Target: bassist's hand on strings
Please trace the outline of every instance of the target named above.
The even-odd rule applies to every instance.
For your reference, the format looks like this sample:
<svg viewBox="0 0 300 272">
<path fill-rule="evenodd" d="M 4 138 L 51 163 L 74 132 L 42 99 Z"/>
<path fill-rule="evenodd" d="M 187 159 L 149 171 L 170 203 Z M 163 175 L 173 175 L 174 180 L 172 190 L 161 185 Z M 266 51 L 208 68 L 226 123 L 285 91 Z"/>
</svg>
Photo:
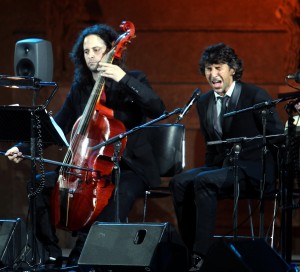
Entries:
<svg viewBox="0 0 300 272">
<path fill-rule="evenodd" d="M 119 82 L 125 75 L 126 74 L 124 70 L 115 64 L 107 63 L 100 62 L 98 67 L 97 69 L 100 73 L 100 75 L 104 77 L 113 79 L 114 81 Z"/>
<path fill-rule="evenodd" d="M 18 147 L 13 147 L 9 149 L 8 149 L 5 154 L 5 156 L 7 156 L 9 160 L 14 161 L 12 162 L 18 163 L 24 159 L 20 156 L 22 156 L 22 152 L 19 151 Z"/>
</svg>

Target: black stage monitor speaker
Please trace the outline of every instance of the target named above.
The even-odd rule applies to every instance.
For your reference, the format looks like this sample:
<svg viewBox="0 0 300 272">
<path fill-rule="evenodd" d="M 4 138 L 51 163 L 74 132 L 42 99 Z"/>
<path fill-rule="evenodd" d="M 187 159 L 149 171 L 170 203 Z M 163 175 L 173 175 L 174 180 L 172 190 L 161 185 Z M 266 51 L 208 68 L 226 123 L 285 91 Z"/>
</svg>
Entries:
<svg viewBox="0 0 300 272">
<path fill-rule="evenodd" d="M 14 263 L 18 262 L 19 258 L 20 258 L 25 246 L 26 242 L 26 236 L 24 232 L 25 230 L 21 220 L 17 219 L 15 220 L 0 220 L 0 268 L 7 267 L 12 267 Z"/>
<path fill-rule="evenodd" d="M 53 59 L 52 46 L 50 42 L 42 39 L 34 38 L 28 38 L 30 39 L 19 40 L 15 45 L 14 64 L 15 76 L 26 76 L 38 78 L 42 81 L 46 82 L 52 81 L 53 73 Z"/>
<path fill-rule="evenodd" d="M 226 241 L 222 239 L 218 239 L 211 248 L 208 255 L 203 264 L 203 266 L 200 271 L 203 272 L 213 272 L 217 271 L 228 272 L 283 272 L 292 271 L 289 266 L 278 253 L 273 250 L 265 241 L 264 239 L 237 241 Z"/>
<path fill-rule="evenodd" d="M 165 272 L 183 272 L 187 270 L 187 251 L 173 226 L 168 223 L 127 224 L 105 223 L 96 222 L 91 228 L 79 259 L 78 264 L 82 271 L 99 271 L 104 272 L 108 271 L 112 272 L 119 271 L 142 271 Z"/>
</svg>

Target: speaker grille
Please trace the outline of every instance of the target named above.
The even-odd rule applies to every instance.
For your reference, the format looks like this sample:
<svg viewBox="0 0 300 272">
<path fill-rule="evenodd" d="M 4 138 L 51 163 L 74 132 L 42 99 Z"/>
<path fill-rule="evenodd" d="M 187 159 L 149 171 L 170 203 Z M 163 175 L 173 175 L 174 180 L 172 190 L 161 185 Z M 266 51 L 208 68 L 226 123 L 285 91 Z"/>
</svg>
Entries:
<svg viewBox="0 0 300 272">
<path fill-rule="evenodd" d="M 52 46 L 50 42 L 42 39 L 34 38 L 29 39 L 21 40 L 17 42 L 15 46 L 14 61 L 14 70 L 16 76 L 26 76 L 35 77 L 43 81 L 52 81 L 53 73 L 53 59 Z"/>
<path fill-rule="evenodd" d="M 25 59 L 20 60 L 17 64 L 16 71 L 16 75 L 19 76 L 25 76 L 34 77 L 35 75 L 35 68 L 33 62 L 31 60 L 27 59 L 23 58 Z"/>
</svg>

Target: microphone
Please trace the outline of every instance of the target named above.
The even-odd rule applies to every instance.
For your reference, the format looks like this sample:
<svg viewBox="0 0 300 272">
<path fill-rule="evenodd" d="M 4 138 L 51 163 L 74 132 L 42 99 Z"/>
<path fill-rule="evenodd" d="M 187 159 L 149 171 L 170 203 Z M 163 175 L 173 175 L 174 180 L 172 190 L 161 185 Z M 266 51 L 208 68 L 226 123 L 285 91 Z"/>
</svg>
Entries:
<svg viewBox="0 0 300 272">
<path fill-rule="evenodd" d="M 193 93 L 188 102 L 181 111 L 181 112 L 178 117 L 176 121 L 177 124 L 184 116 L 185 115 L 186 115 L 189 110 L 194 103 L 195 102 L 196 102 L 201 94 L 201 90 L 198 88 L 196 89 L 195 89 Z"/>
<path fill-rule="evenodd" d="M 287 75 L 286 78 L 289 79 L 294 79 L 296 83 L 300 83 L 300 72 L 299 71 L 297 72 L 293 75 Z"/>
</svg>

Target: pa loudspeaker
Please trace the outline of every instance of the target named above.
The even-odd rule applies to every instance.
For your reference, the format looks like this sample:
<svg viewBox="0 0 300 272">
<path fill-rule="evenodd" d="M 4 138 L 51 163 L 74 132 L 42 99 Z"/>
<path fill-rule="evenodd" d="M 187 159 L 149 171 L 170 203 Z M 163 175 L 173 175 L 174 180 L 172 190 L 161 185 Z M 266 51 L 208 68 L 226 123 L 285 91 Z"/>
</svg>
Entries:
<svg viewBox="0 0 300 272">
<path fill-rule="evenodd" d="M 12 269 L 13 265 L 18 262 L 21 256 L 26 244 L 26 238 L 24 226 L 19 218 L 15 220 L 0 220 L 0 267 L 2 268 L 7 267 Z"/>
<path fill-rule="evenodd" d="M 282 272 L 292 271 L 287 263 L 262 239 L 252 240 L 236 241 L 232 242 L 221 239 L 218 239 L 212 246 L 206 258 L 200 271 L 203 272 L 213 272 L 217 271 L 228 272 Z"/>
<path fill-rule="evenodd" d="M 38 78 L 42 81 L 52 81 L 53 73 L 53 59 L 52 46 L 50 42 L 42 39 L 35 38 L 31 38 L 18 41 L 15 46 L 14 61 L 14 70 L 16 76 L 26 76 Z"/>
<path fill-rule="evenodd" d="M 187 270 L 187 251 L 175 229 L 169 223 L 127 224 L 117 224 L 96 222 L 91 228 L 87 238 L 78 262 L 81 271 L 99 271 L 103 272 L 128 271 L 132 271 L 175 272 L 182 272 Z"/>
</svg>

